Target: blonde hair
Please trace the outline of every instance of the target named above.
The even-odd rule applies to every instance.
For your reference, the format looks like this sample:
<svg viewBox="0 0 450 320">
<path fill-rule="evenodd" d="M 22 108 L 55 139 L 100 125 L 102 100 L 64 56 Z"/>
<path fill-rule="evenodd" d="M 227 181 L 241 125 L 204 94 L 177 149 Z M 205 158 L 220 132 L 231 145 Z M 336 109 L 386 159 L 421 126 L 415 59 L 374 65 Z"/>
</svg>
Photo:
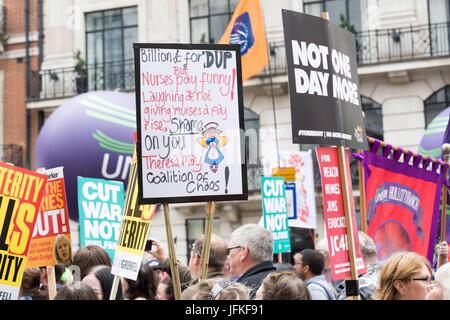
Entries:
<svg viewBox="0 0 450 320">
<path fill-rule="evenodd" d="M 380 270 L 379 279 L 379 288 L 374 297 L 375 300 L 395 300 L 397 291 L 394 285 L 395 281 L 399 280 L 402 281 L 410 281 L 412 277 L 418 273 L 420 268 L 427 267 L 431 276 L 431 268 L 430 264 L 426 258 L 414 252 L 400 252 L 395 254 L 385 261 Z"/>
<path fill-rule="evenodd" d="M 234 282 L 231 283 L 222 278 L 216 278 L 212 279 L 208 279 L 201 281 L 185 290 L 182 295 L 182 300 L 250 300 L 250 290 L 251 289 L 240 283 Z M 222 281 L 223 281 L 229 282 L 222 287 L 212 299 L 211 297 L 211 293 L 214 287 Z"/>
<path fill-rule="evenodd" d="M 282 271 L 284 272 L 276 272 L 268 274 L 265 278 L 262 283 L 262 300 L 311 300 L 311 295 L 305 284 L 302 280 L 298 278 L 294 272 Z"/>
<path fill-rule="evenodd" d="M 438 284 L 443 287 L 444 293 L 444 300 L 450 300 L 450 263 L 447 263 L 443 265 L 436 271 L 435 275 L 435 279 Z"/>
</svg>

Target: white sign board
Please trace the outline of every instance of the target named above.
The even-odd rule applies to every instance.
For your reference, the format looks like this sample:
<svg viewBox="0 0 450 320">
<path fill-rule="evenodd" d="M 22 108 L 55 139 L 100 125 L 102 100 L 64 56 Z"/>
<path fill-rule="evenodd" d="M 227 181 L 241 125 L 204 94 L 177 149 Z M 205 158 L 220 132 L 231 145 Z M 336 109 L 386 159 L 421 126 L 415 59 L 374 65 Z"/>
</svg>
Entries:
<svg viewBox="0 0 450 320">
<path fill-rule="evenodd" d="M 135 44 L 137 125 L 138 129 L 138 174 L 140 203 L 168 203 L 247 199 L 247 183 L 243 133 L 244 126 L 240 55 L 239 46 L 225 45 L 139 44 Z"/>
</svg>

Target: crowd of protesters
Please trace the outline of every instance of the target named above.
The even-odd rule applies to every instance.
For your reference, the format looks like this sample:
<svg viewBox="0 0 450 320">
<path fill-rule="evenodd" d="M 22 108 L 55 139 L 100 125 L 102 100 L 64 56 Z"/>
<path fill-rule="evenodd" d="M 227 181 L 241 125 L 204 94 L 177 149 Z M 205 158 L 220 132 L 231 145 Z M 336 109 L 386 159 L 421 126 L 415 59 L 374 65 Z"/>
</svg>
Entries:
<svg viewBox="0 0 450 320">
<path fill-rule="evenodd" d="M 212 235 L 207 277 L 206 281 L 201 279 L 201 254 L 204 241 L 198 238 L 190 248 L 190 258 L 187 266 L 178 261 L 182 293 L 181 298 L 185 300 L 341 300 L 347 299 L 345 281 L 333 281 L 331 276 L 330 261 L 327 243 L 323 239 L 317 243 L 316 250 L 306 249 L 293 255 L 293 265 L 287 263 L 277 264 L 273 263 L 273 249 L 274 243 L 271 232 L 255 224 L 247 224 L 233 231 L 228 245 L 220 236 Z M 363 259 L 367 272 L 359 276 L 359 295 L 362 300 L 450 300 L 450 263 L 445 263 L 435 270 L 427 259 L 415 252 L 399 252 L 382 262 L 377 259 L 377 249 L 373 240 L 365 233 L 359 231 L 358 236 Z M 114 277 L 111 273 L 111 260 L 106 251 L 94 244 L 78 249 L 69 264 L 64 262 L 55 266 L 56 287 L 57 291 L 54 300 L 109 300 L 113 286 Z M 115 300 L 174 300 L 175 295 L 170 270 L 170 262 L 165 249 L 159 240 L 153 239 L 153 249 L 145 253 L 136 281 L 122 278 L 115 296 Z M 46 268 L 25 269 L 20 290 L 20 300 L 49 300 Z M 438 255 L 448 257 L 448 246 L 445 241 L 438 245 Z"/>
</svg>

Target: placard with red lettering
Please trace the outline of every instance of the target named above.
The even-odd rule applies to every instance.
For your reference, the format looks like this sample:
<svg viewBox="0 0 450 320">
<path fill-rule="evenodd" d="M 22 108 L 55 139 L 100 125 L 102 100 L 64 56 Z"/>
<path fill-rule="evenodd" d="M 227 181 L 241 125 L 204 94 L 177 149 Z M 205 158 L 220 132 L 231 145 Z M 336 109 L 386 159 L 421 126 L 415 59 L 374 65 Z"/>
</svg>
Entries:
<svg viewBox="0 0 450 320">
<path fill-rule="evenodd" d="M 324 220 L 327 234 L 331 268 L 332 270 L 332 277 L 334 281 L 351 278 L 348 245 L 348 241 L 346 231 L 346 225 L 342 192 L 342 187 L 340 179 L 340 173 L 338 161 L 338 149 L 331 147 L 321 147 L 316 149 L 316 153 L 320 169 L 322 184 L 322 188 L 324 211 Z M 359 242 L 352 189 L 349 162 L 349 153 L 347 150 L 345 160 L 345 164 L 347 168 L 347 178 L 349 182 L 348 190 L 350 201 L 353 232 L 356 252 L 356 265 L 358 274 L 366 273 L 366 269 L 363 261 Z"/>
<path fill-rule="evenodd" d="M 63 171 L 63 166 L 51 169 L 47 169 L 44 173 L 48 178 L 37 219 L 35 225 L 29 251 L 27 258 L 27 268 L 56 265 L 57 263 L 67 264 L 71 263 L 72 259 L 71 238 L 68 211 Z"/>
<path fill-rule="evenodd" d="M 240 55 L 240 48 L 236 45 L 135 44 L 136 93 L 137 123 L 138 130 L 139 192 L 140 203 L 171 203 L 228 200 L 247 200 L 247 180 L 246 173 L 243 106 Z"/>
<path fill-rule="evenodd" d="M 0 300 L 14 300 L 18 298 L 22 278 L 26 263 L 26 258 L 30 244 L 35 223 L 38 215 L 39 207 L 42 198 L 47 177 L 41 174 L 0 162 Z"/>
</svg>

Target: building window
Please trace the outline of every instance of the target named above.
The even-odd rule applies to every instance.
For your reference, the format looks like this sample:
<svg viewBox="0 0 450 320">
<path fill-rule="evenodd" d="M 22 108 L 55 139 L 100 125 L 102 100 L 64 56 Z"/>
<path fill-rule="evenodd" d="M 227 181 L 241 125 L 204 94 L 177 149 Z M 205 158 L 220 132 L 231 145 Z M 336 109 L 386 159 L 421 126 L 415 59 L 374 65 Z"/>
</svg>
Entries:
<svg viewBox="0 0 450 320">
<path fill-rule="evenodd" d="M 191 43 L 217 43 L 222 36 L 230 20 L 238 0 L 189 0 L 190 16 Z"/>
<path fill-rule="evenodd" d="M 429 22 L 430 24 L 439 23 L 445 23 L 449 21 L 450 13 L 450 5 L 448 0 L 428 0 L 428 14 Z"/>
<path fill-rule="evenodd" d="M 203 236 L 205 230 L 205 226 L 206 218 L 195 218 L 193 219 L 186 219 L 186 224 L 187 246 L 187 262 L 189 262 L 190 254 L 190 246 L 194 244 L 197 239 Z M 212 233 L 219 235 L 220 227 L 219 229 L 220 223 L 220 218 L 213 218 L 213 224 Z"/>
<path fill-rule="evenodd" d="M 346 23 L 349 26 L 353 26 L 355 32 L 360 32 L 367 29 L 367 0 L 304 0 L 304 12 L 311 15 L 320 16 L 321 12 L 327 11 L 330 15 L 330 20 L 337 25 L 341 26 Z"/>
<path fill-rule="evenodd" d="M 137 18 L 137 7 L 129 7 L 103 11 L 99 11 L 86 14 L 86 47 L 88 90 L 110 90 L 121 89 L 130 90 L 134 88 L 134 73 L 133 50 L 133 43 L 137 41 L 138 37 Z"/>
<path fill-rule="evenodd" d="M 381 105 L 373 100 L 364 96 L 361 96 L 361 100 L 362 110 L 364 113 L 364 118 L 366 133 L 369 137 L 375 138 L 379 140 L 383 140 L 383 128 L 382 109 Z"/>
<path fill-rule="evenodd" d="M 425 122 L 426 128 L 436 116 L 450 105 L 450 84 L 433 93 L 430 97 L 426 99 L 424 103 Z"/>
<path fill-rule="evenodd" d="M 448 55 L 450 48 L 450 37 L 449 26 L 448 22 L 450 21 L 450 0 L 428 0 L 427 4 L 428 6 L 429 34 L 430 47 L 431 55 Z"/>
</svg>

